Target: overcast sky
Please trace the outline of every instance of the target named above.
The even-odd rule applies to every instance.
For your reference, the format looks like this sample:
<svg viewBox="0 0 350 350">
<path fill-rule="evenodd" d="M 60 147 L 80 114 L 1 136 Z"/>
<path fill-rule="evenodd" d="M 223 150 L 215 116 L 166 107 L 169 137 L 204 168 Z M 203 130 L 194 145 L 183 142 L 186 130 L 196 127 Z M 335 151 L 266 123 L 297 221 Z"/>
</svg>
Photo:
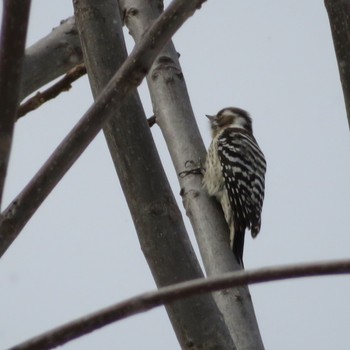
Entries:
<svg viewBox="0 0 350 350">
<path fill-rule="evenodd" d="M 238 1 L 234 0 L 207 1 L 174 37 L 196 118 L 206 145 L 211 141 L 205 114 L 213 114 L 225 106 L 237 106 L 248 110 L 253 117 L 255 134 L 268 162 L 266 192 L 261 231 L 255 241 L 247 236 L 245 251 L 245 269 L 289 263 L 349 257 L 350 247 L 350 204 L 349 167 L 350 137 L 328 19 L 323 1 L 269 0 Z M 154 289 L 155 285 L 139 246 L 135 231 L 103 135 L 99 135 L 39 209 L 0 262 L 0 348 L 4 349 L 58 325 L 139 293 Z M 250 288 L 265 347 L 269 350 L 326 349 L 349 350 L 350 305 L 349 301 L 350 277 L 345 276 L 263 284 Z M 5 195 L 5 206 L 19 192 L 91 104 L 92 98 L 87 79 L 82 77 L 72 89 L 17 122 Z M 62 349 L 72 350 L 115 349 L 160 349 L 177 350 L 179 346 L 164 310 L 159 308 L 107 327 L 66 345 Z M 71 0 L 33 0 L 27 45 L 31 45 L 47 34 L 64 19 L 74 14 Z M 180 207 L 182 206 L 177 179 L 159 130 L 154 126 L 152 130 Z M 152 115 L 151 103 L 144 84 L 139 90 L 148 116 Z M 196 245 L 187 217 L 183 214 L 194 245 Z M 129 48 L 134 45 L 126 33 Z"/>
</svg>

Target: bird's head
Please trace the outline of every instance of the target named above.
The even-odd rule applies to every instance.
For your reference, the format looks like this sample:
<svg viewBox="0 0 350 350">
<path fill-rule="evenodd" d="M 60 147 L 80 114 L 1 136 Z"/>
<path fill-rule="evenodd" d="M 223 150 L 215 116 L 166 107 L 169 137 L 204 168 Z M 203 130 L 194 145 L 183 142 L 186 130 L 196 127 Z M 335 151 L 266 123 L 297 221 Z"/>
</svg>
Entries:
<svg viewBox="0 0 350 350">
<path fill-rule="evenodd" d="M 252 121 L 249 115 L 245 110 L 235 107 L 228 107 L 221 110 L 215 115 L 205 115 L 209 119 L 213 137 L 214 137 L 222 130 L 228 128 L 241 128 L 251 133 L 252 133 Z"/>
</svg>

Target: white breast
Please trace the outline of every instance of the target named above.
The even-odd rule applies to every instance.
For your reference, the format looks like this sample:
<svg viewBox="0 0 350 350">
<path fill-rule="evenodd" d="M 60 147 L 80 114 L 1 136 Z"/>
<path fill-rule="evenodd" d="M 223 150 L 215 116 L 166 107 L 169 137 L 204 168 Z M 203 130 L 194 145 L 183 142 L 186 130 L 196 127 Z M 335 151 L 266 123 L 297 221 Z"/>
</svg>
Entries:
<svg viewBox="0 0 350 350">
<path fill-rule="evenodd" d="M 223 192 L 225 188 L 224 183 L 224 179 L 222 173 L 220 161 L 217 152 L 217 136 L 212 141 L 212 142 L 208 150 L 208 152 L 205 166 L 206 170 L 203 180 L 203 187 L 207 190 L 208 194 L 212 196 L 216 196 L 219 201 L 220 201 Z"/>
</svg>

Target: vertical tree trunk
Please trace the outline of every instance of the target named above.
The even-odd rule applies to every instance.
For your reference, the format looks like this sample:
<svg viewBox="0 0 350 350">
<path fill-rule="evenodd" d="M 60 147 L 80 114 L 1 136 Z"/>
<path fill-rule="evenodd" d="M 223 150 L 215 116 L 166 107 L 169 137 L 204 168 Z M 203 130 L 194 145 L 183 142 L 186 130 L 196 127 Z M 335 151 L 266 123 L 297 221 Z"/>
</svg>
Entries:
<svg viewBox="0 0 350 350">
<path fill-rule="evenodd" d="M 147 79 L 157 123 L 161 128 L 176 170 L 180 184 L 185 207 L 195 232 L 207 274 L 211 275 L 236 270 L 240 268 L 230 249 L 228 228 L 221 211 L 213 200 L 203 191 L 201 182 L 202 178 L 198 170 L 201 161 L 204 162 L 206 153 L 191 107 L 185 83 L 178 60 L 178 55 L 172 43 L 169 43 L 162 51 L 154 63 Z M 249 349 L 260 350 L 264 348 L 254 311 L 248 287 L 239 287 L 215 293 L 215 298 L 236 345 L 238 349 Z M 119 0 L 126 22 L 131 34 L 136 42 L 140 41 L 144 32 L 160 14 L 162 9 L 162 2 L 158 0 Z"/>
<path fill-rule="evenodd" d="M 13 136 L 14 124 L 17 118 L 17 111 L 20 99 L 20 92 L 22 65 L 24 55 L 28 21 L 31 2 L 30 0 L 5 0 L 3 6 L 0 47 L 0 207 L 1 209 L 3 191 L 8 165 Z"/>
<path fill-rule="evenodd" d="M 158 156 L 138 95 L 134 93 L 126 99 L 106 126 L 104 131 L 113 160 L 137 230 L 142 249 L 158 286 L 163 286 L 203 276 L 189 240 L 182 219 Z M 121 21 L 118 11 L 118 4 L 116 0 L 108 0 L 101 3 L 94 0 L 75 0 L 74 3 L 77 26 L 80 34 L 84 56 L 93 93 L 95 98 L 127 56 L 123 38 Z M 168 304 L 166 308 L 176 334 L 183 349 L 235 349 L 234 345 L 223 319 L 211 295 L 209 294 Z"/>
</svg>

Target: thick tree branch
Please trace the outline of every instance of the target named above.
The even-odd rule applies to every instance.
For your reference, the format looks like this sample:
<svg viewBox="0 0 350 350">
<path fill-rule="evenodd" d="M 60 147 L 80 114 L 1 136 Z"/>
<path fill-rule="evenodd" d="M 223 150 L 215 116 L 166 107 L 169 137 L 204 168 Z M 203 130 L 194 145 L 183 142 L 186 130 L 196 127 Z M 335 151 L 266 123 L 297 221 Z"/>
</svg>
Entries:
<svg viewBox="0 0 350 350">
<path fill-rule="evenodd" d="M 1 257 L 36 210 L 101 129 L 106 121 L 115 114 L 125 97 L 140 84 L 143 78 L 147 73 L 160 50 L 175 32 L 194 12 L 205 0 L 174 0 L 161 17 L 154 23 L 144 35 L 143 39 L 134 49 L 128 58 L 120 68 L 94 103 L 77 124 L 61 143 L 47 161 L 30 182 L 1 215 L 0 232 L 0 255 Z"/>
<path fill-rule="evenodd" d="M 38 92 L 32 97 L 27 100 L 19 106 L 17 120 L 22 117 L 34 110 L 38 108 L 43 104 L 53 99 L 63 92 L 69 91 L 72 87 L 72 83 L 77 80 L 81 77 L 86 74 L 86 68 L 84 64 L 81 64 L 76 66 L 66 73 L 66 75 L 56 83 L 47 89 L 42 92 Z M 156 116 L 152 116 L 147 119 L 148 127 L 152 127 L 156 122 Z"/>
<path fill-rule="evenodd" d="M 77 65 L 83 63 L 83 59 L 79 39 L 75 25 L 74 17 L 61 22 L 60 26 L 53 29 L 50 34 L 40 40 L 25 51 L 25 58 L 23 62 L 23 67 L 21 93 L 21 101 L 32 93 L 39 89 L 44 85 L 64 74 Z"/>
<path fill-rule="evenodd" d="M 23 343 L 13 347 L 8 350 L 39 350 L 50 349 L 63 344 L 111 323 L 139 313 L 147 311 L 155 307 L 184 298 L 187 298 L 194 295 L 216 291 L 248 284 L 253 284 L 286 279 L 306 277 L 345 274 L 350 274 L 350 259 L 337 261 L 322 262 L 274 267 L 270 267 L 247 271 L 241 271 L 222 274 L 222 275 L 185 282 L 161 288 L 157 291 L 150 292 L 141 294 L 109 307 L 66 324 L 44 333 Z"/>
<path fill-rule="evenodd" d="M 62 79 L 44 91 L 42 92 L 38 92 L 31 98 L 30 98 L 22 104 L 20 106 L 18 110 L 18 119 L 23 116 L 32 111 L 40 107 L 41 105 L 50 100 L 53 99 L 63 92 L 69 90 L 72 86 L 71 84 L 82 76 L 86 74 L 86 69 L 84 64 L 81 64 L 71 69 Z"/>
<path fill-rule="evenodd" d="M 21 76 L 22 67 L 29 15 L 31 0 L 4 0 L 0 42 L 0 205 L 1 207 L 3 191 L 8 165 L 12 141 L 14 125 L 16 118 L 19 101 Z"/>
<path fill-rule="evenodd" d="M 162 51 L 154 63 L 147 79 L 151 95 L 154 111 L 166 142 L 178 176 L 186 212 L 190 219 L 194 230 L 206 270 L 208 275 L 214 275 L 240 268 L 230 249 L 228 241 L 229 234 L 227 225 L 222 212 L 216 204 L 205 192 L 202 188 L 202 176 L 192 169 L 198 169 L 205 160 L 206 151 L 194 117 L 182 71 L 178 59 L 178 55 L 172 43 L 169 43 Z M 238 349 L 247 349 L 262 350 L 263 346 L 248 288 L 244 286 L 215 294 L 216 300 L 236 345 Z M 125 15 L 125 22 L 137 44 L 141 40 L 144 30 L 149 27 L 162 11 L 158 0 L 118 0 Z"/>
<path fill-rule="evenodd" d="M 340 78 L 342 86 L 349 126 L 350 128 L 350 0 L 325 0 L 325 5 L 328 13 L 335 51 L 337 59 Z"/>
<path fill-rule="evenodd" d="M 163 286 L 186 280 L 202 277 L 203 275 L 190 242 L 179 210 L 163 169 L 138 96 L 136 91 L 123 100 L 123 103 L 104 127 L 104 133 L 137 231 L 141 246 L 157 285 Z M 117 0 L 107 0 L 100 2 L 92 0 L 73 1 L 77 27 L 81 38 L 82 48 L 94 97 L 97 97 L 117 69 L 127 57 Z M 223 319 L 211 295 L 202 295 L 166 305 L 166 309 L 182 349 L 188 349 L 190 344 L 197 349 L 234 349 L 231 338 Z"/>
</svg>

